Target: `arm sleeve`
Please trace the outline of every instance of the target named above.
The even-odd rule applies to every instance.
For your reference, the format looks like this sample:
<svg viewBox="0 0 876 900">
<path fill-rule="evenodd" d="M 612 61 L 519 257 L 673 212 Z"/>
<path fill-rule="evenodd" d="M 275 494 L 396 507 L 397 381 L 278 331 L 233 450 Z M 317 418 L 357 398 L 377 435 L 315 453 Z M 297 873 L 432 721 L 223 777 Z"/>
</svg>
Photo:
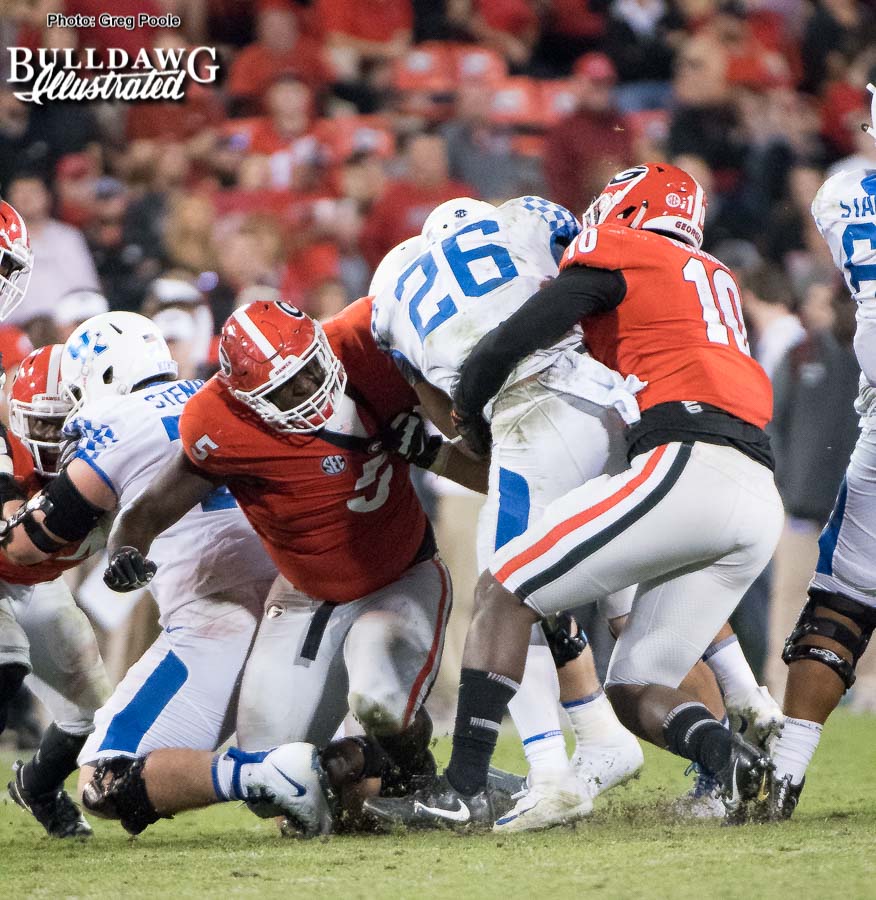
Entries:
<svg viewBox="0 0 876 900">
<path fill-rule="evenodd" d="M 534 295 L 513 315 L 479 341 L 461 369 L 460 377 L 454 396 L 454 405 L 465 416 L 479 414 L 485 405 L 499 390 L 511 372 L 520 361 L 536 350 L 549 347 L 561 339 L 581 318 L 614 310 L 626 295 L 626 282 L 620 271 L 573 266 L 562 271 L 559 276 Z"/>
</svg>

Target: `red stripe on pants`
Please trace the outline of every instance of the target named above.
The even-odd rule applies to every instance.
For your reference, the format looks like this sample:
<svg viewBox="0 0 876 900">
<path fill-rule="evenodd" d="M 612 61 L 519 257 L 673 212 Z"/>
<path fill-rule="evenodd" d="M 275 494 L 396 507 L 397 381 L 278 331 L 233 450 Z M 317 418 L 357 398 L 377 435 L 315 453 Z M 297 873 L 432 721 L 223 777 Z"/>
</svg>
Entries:
<svg viewBox="0 0 876 900">
<path fill-rule="evenodd" d="M 656 449 L 640 473 L 613 494 L 591 507 L 558 524 L 536 543 L 508 561 L 494 576 L 500 583 L 551 549 L 565 536 L 611 509 L 629 496 L 650 477 L 669 445 L 664 445 Z"/>
<path fill-rule="evenodd" d="M 422 686 L 434 666 L 444 631 L 446 622 L 445 612 L 449 593 L 448 577 L 444 565 L 437 558 L 433 558 L 432 562 L 438 570 L 441 580 L 441 593 L 436 622 L 436 627 L 430 651 L 426 661 L 417 676 L 413 684 L 406 707 L 403 722 L 403 728 L 407 728 L 413 715 Z"/>
</svg>

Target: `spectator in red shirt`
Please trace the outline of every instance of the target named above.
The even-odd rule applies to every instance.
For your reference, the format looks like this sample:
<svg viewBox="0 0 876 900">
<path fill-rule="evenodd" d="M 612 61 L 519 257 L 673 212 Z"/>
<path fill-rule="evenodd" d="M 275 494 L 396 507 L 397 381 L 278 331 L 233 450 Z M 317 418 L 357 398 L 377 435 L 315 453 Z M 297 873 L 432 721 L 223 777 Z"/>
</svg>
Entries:
<svg viewBox="0 0 876 900">
<path fill-rule="evenodd" d="M 257 42 L 245 48 L 236 55 L 230 69 L 228 91 L 238 111 L 257 110 L 263 94 L 278 76 L 293 75 L 314 89 L 320 88 L 330 80 L 330 74 L 323 60 L 321 48 L 309 39 L 300 35 L 295 11 L 288 4 L 272 3 L 261 6 L 256 18 Z"/>
<path fill-rule="evenodd" d="M 265 98 L 268 115 L 257 120 L 250 129 L 246 151 L 248 155 L 269 157 L 269 184 L 274 189 L 293 189 L 304 192 L 319 189 L 326 176 L 325 161 L 326 151 L 311 132 L 312 116 L 312 95 L 307 85 L 291 76 L 282 76 L 270 87 Z"/>
<path fill-rule="evenodd" d="M 545 173 L 550 198 L 580 215 L 612 175 L 632 162 L 633 138 L 623 118 L 617 111 L 614 104 L 616 73 L 612 62 L 604 53 L 594 52 L 584 55 L 575 65 L 575 81 L 578 91 L 578 105 L 576 111 L 553 128 L 547 135 L 544 159 Z"/>
<path fill-rule="evenodd" d="M 411 45 L 413 25 L 413 12 L 410 0 L 317 0 L 320 23 L 325 34 L 331 60 L 336 73 L 342 81 L 354 80 L 360 75 L 365 64 L 388 62 L 404 54 Z"/>
<path fill-rule="evenodd" d="M 364 225 L 361 241 L 362 253 L 369 265 L 375 268 L 385 254 L 398 243 L 420 232 L 427 216 L 437 205 L 459 196 L 476 196 L 474 189 L 466 183 L 450 180 L 445 140 L 438 135 L 418 134 L 410 139 L 406 149 L 407 174 L 403 179 L 390 183 L 383 195 L 374 205 Z"/>
</svg>

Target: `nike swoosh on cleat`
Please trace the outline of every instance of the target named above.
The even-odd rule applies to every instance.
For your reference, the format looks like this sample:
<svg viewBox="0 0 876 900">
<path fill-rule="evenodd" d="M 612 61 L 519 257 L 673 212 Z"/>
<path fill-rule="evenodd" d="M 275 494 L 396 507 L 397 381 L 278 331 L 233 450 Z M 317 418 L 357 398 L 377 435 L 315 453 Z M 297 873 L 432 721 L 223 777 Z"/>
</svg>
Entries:
<svg viewBox="0 0 876 900">
<path fill-rule="evenodd" d="M 732 791 L 727 800 L 728 805 L 735 806 L 740 802 L 740 795 L 738 787 L 736 775 L 739 764 L 739 760 L 735 759 L 733 769 L 731 775 L 731 779 Z"/>
<path fill-rule="evenodd" d="M 302 797 L 306 792 L 306 788 L 288 776 L 273 763 L 271 763 L 272 767 L 277 771 L 280 776 L 294 787 L 297 791 L 296 797 Z"/>
<path fill-rule="evenodd" d="M 424 812 L 433 816 L 451 821 L 463 823 L 469 821 L 471 817 L 469 809 L 459 800 L 457 800 L 458 808 L 453 810 L 429 807 L 419 801 L 414 801 L 414 812 Z"/>
</svg>

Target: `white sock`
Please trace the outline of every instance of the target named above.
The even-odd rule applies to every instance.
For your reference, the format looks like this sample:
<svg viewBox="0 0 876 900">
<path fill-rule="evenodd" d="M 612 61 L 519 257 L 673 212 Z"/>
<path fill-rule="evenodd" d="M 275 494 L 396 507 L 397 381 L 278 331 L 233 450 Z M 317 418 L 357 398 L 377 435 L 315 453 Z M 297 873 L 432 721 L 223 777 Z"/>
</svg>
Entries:
<svg viewBox="0 0 876 900">
<path fill-rule="evenodd" d="M 509 704 L 508 708 L 523 743 L 525 755 L 532 771 L 562 773 L 570 770 L 558 708 L 559 687 L 555 663 L 548 647 L 543 645 L 530 645 L 523 678 L 519 689 Z"/>
<path fill-rule="evenodd" d="M 718 643 L 711 645 L 702 657 L 714 674 L 723 693 L 739 697 L 744 696 L 759 688 L 753 673 L 743 653 L 736 634 Z"/>
<path fill-rule="evenodd" d="M 233 747 L 221 754 L 217 754 L 213 759 L 211 770 L 214 790 L 218 801 L 224 802 L 236 800 L 243 801 L 247 800 L 247 788 L 249 783 L 253 778 L 258 766 L 264 759 L 269 751 L 248 753 Z"/>
<path fill-rule="evenodd" d="M 610 743 L 613 732 L 626 731 L 617 718 L 604 690 L 601 688 L 592 694 L 578 699 L 566 702 L 562 704 L 570 720 L 575 735 L 577 748 L 600 747 Z"/>
<path fill-rule="evenodd" d="M 824 726 L 812 721 L 787 717 L 780 734 L 771 747 L 771 756 L 776 768 L 776 777 L 781 778 L 790 774 L 792 784 L 799 784 L 805 775 L 808 766 L 817 748 Z"/>
</svg>

